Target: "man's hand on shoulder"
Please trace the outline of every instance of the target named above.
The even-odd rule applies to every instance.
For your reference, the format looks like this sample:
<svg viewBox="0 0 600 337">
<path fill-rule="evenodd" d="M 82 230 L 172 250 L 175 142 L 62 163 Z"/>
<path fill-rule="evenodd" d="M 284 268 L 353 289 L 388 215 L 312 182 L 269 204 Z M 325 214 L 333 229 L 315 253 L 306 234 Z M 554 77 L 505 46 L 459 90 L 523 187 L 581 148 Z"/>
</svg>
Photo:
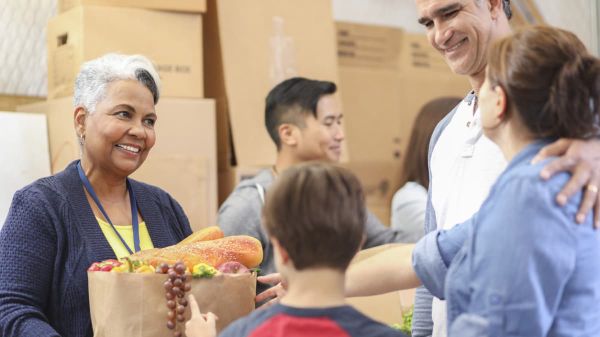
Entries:
<svg viewBox="0 0 600 337">
<path fill-rule="evenodd" d="M 582 223 L 589 212 L 593 207 L 594 215 L 594 223 L 596 228 L 600 228 L 600 197 L 598 191 L 598 187 L 600 184 L 600 139 L 585 140 L 569 139 L 561 139 L 543 148 L 532 161 L 534 163 L 538 162 L 548 157 L 555 156 L 560 157 L 547 165 L 541 172 L 541 178 L 548 179 L 557 173 L 567 171 L 573 175 L 556 197 L 556 201 L 561 205 L 566 204 L 568 198 L 583 189 L 585 189 L 584 197 L 577 214 L 576 219 L 577 223 Z"/>
</svg>

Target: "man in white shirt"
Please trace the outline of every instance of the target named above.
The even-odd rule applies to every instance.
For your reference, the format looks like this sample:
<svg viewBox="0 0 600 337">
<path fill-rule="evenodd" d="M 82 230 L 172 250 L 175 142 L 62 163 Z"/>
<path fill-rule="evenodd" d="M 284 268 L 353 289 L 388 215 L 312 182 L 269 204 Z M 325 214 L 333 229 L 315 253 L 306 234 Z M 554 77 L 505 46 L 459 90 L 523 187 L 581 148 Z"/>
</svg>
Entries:
<svg viewBox="0 0 600 337">
<path fill-rule="evenodd" d="M 434 133 L 430 148 L 430 173 L 429 200 L 425 227 L 427 232 L 437 229 L 447 229 L 470 218 L 478 209 L 488 194 L 491 186 L 507 164 L 498 147 L 482 134 L 479 110 L 477 104 L 477 95 L 484 80 L 488 48 L 494 41 L 511 33 L 509 22 L 511 12 L 509 0 L 415 0 L 419 15 L 418 21 L 426 28 L 429 41 L 444 57 L 447 63 L 454 72 L 468 77 L 473 90 L 440 124 Z M 595 209 L 595 221 L 598 222 L 599 203 L 597 192 L 600 173 L 600 160 L 595 154 L 600 153 L 600 141 L 585 142 L 568 140 L 562 140 L 543 151 L 542 155 L 562 155 L 545 173 L 549 175 L 559 170 L 567 170 L 573 173 L 573 178 L 556 198 L 559 202 L 582 188 L 587 186 L 586 199 L 581 205 L 580 214 L 586 214 L 594 205 Z M 446 308 L 444 302 L 434 298 L 422 287 L 417 291 L 413 321 L 413 337 L 431 336 L 436 337 L 446 337 Z"/>
</svg>

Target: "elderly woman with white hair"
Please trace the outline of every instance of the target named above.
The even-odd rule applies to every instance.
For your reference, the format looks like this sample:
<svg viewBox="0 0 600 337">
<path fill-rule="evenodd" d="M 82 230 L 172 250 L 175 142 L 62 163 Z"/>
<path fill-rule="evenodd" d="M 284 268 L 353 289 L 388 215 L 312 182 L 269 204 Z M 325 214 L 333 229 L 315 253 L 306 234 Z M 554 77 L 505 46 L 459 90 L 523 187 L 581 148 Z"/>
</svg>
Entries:
<svg viewBox="0 0 600 337">
<path fill-rule="evenodd" d="M 74 127 L 81 144 L 81 159 L 73 162 L 62 172 L 39 180 L 15 193 L 8 216 L 0 234 L 0 312 L 0 336 L 8 337 L 17 336 L 92 336 L 86 270 L 93 262 L 126 256 L 136 251 L 175 244 L 191 233 L 189 222 L 181 207 L 170 195 L 158 188 L 127 178 L 141 166 L 155 143 L 156 137 L 154 128 L 157 118 L 155 106 L 159 98 L 159 78 L 151 63 L 145 57 L 109 54 L 84 64 L 76 80 L 74 100 Z"/>
</svg>

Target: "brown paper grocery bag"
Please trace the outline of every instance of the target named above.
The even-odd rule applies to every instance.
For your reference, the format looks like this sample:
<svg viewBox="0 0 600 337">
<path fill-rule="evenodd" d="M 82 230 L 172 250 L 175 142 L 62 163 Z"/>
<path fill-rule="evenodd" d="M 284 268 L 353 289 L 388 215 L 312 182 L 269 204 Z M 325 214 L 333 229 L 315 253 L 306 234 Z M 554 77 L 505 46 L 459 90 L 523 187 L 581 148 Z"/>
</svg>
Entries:
<svg viewBox="0 0 600 337">
<path fill-rule="evenodd" d="M 163 284 L 167 279 L 167 275 L 161 274 L 94 272 L 88 272 L 88 281 L 91 318 L 95 337 L 165 337 L 172 336 L 172 331 L 166 328 L 168 310 L 166 306 L 165 290 Z M 209 279 L 192 279 L 191 284 L 191 292 L 195 296 L 202 312 L 210 311 L 218 315 L 217 328 L 218 332 L 235 320 L 248 314 L 254 309 L 254 299 L 256 291 L 256 274 L 221 274 Z M 183 332 L 185 323 L 178 323 L 178 329 Z M 190 311 L 188 306 L 185 314 L 187 320 L 190 316 Z"/>
</svg>

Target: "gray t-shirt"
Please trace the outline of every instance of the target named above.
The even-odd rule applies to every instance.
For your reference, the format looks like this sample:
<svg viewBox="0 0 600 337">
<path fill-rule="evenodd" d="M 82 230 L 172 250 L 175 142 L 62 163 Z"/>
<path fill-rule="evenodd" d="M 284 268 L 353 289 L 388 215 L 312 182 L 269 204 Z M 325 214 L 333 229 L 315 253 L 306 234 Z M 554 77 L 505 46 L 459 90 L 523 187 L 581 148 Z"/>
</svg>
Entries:
<svg viewBox="0 0 600 337">
<path fill-rule="evenodd" d="M 263 170 L 254 177 L 242 181 L 220 207 L 217 222 L 223 231 L 225 235 L 248 235 L 257 238 L 262 244 L 264 257 L 260 267 L 262 275 L 276 272 L 274 263 L 272 247 L 261 221 L 262 200 L 260 186 L 268 193 L 268 189 L 274 180 L 271 170 Z M 411 238 L 400 232 L 384 225 L 371 213 L 367 211 L 366 232 L 366 240 L 363 248 L 369 248 L 389 243 L 411 243 Z M 263 291 L 266 287 L 260 284 L 256 293 Z"/>
<path fill-rule="evenodd" d="M 427 189 L 416 182 L 409 181 L 395 193 L 392 200 L 391 213 L 391 227 L 397 230 L 403 234 L 407 241 L 416 243 L 425 234 L 424 229 L 425 213 L 427 202 Z"/>
</svg>

